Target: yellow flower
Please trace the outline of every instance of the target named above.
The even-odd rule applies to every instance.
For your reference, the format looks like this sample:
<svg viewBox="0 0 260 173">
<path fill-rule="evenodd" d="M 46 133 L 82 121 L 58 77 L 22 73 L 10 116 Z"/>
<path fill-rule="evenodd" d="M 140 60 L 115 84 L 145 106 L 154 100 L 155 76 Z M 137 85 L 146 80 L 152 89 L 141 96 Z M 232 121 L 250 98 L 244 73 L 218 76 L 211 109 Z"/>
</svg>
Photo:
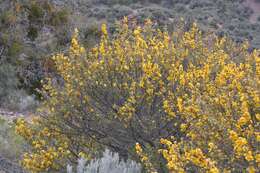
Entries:
<svg viewBox="0 0 260 173">
<path fill-rule="evenodd" d="M 182 123 L 180 127 L 182 132 L 184 132 L 186 130 L 187 126 L 187 124 Z"/>
<path fill-rule="evenodd" d="M 256 171 L 254 167 L 252 166 L 251 166 L 247 168 L 248 173 L 256 173 Z"/>
<path fill-rule="evenodd" d="M 256 114 L 256 118 L 259 122 L 260 120 L 260 114 Z"/>
<path fill-rule="evenodd" d="M 108 34 L 107 29 L 107 25 L 106 24 L 102 24 L 101 29 L 102 32 L 104 36 L 107 36 Z"/>
<path fill-rule="evenodd" d="M 260 154 L 256 154 L 255 159 L 256 157 L 256 161 L 259 165 L 260 163 Z"/>
<path fill-rule="evenodd" d="M 214 143 L 210 142 L 209 144 L 208 142 L 209 151 L 212 151 L 213 150 L 215 146 Z"/>
<path fill-rule="evenodd" d="M 137 27 L 134 31 L 134 35 L 136 36 L 140 35 L 141 31 L 141 27 Z"/>
<path fill-rule="evenodd" d="M 252 152 L 253 151 L 249 151 L 245 154 L 245 158 L 247 161 L 251 161 L 255 159 L 254 158 Z"/>
<path fill-rule="evenodd" d="M 242 126 L 248 123 L 249 120 L 247 118 L 243 117 L 241 117 L 238 121 L 238 125 L 241 126 Z"/>
<path fill-rule="evenodd" d="M 183 102 L 182 98 L 178 97 L 177 100 L 177 106 L 180 112 L 184 111 L 183 110 Z"/>
<path fill-rule="evenodd" d="M 207 172 L 210 173 L 219 173 L 219 171 L 215 166 L 214 168 L 209 168 L 211 169 Z"/>
</svg>

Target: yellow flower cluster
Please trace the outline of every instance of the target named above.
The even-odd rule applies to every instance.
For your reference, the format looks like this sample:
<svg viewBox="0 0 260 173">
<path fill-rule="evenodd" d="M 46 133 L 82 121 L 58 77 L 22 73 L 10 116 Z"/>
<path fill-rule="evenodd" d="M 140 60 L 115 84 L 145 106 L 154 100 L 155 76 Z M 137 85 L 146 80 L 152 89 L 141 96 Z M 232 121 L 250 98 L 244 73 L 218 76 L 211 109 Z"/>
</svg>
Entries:
<svg viewBox="0 0 260 173">
<path fill-rule="evenodd" d="M 248 144 L 247 139 L 243 138 L 244 137 L 239 137 L 237 133 L 234 131 L 232 130 L 228 133 L 230 133 L 230 138 L 233 143 L 234 147 L 235 153 L 238 157 L 244 156 L 247 161 L 253 161 L 254 159 L 252 151 L 250 150 Z"/>
<path fill-rule="evenodd" d="M 25 120 L 21 119 L 18 119 L 16 123 L 16 125 L 15 129 L 16 133 L 22 136 L 27 140 L 30 140 L 31 139 L 33 135 L 33 131 L 29 128 L 28 128 L 26 123 Z"/>
<path fill-rule="evenodd" d="M 70 54 L 71 56 L 80 55 L 85 52 L 85 48 L 81 46 L 80 45 L 78 42 L 78 31 L 76 28 L 75 31 L 71 41 Z"/>
<path fill-rule="evenodd" d="M 173 112 L 172 107 L 168 100 L 165 100 L 163 103 L 163 107 L 166 113 L 171 117 L 175 117 L 176 115 L 174 111 Z"/>
<path fill-rule="evenodd" d="M 199 31 L 197 27 L 197 25 L 198 24 L 194 23 L 192 28 L 189 32 L 185 32 L 183 38 L 183 42 L 185 46 L 189 46 L 191 49 L 195 49 L 196 48 L 196 44 L 198 44 L 196 40 L 196 35 L 197 35 Z"/>
<path fill-rule="evenodd" d="M 165 145 L 166 145 L 168 149 L 163 149 L 159 150 L 160 154 L 161 152 L 163 156 L 167 161 L 167 166 L 170 172 L 174 172 L 185 173 L 184 166 L 182 158 L 183 160 L 183 158 L 180 153 L 180 145 L 175 142 L 171 142 L 171 141 L 165 139 L 161 139 L 160 142 Z"/>
<path fill-rule="evenodd" d="M 142 163 L 145 167 L 148 172 L 151 173 L 157 173 L 157 172 L 153 166 L 149 159 L 143 151 L 143 150 L 140 144 L 138 143 L 136 143 L 135 148 L 135 150 L 138 156 L 139 156 Z"/>
<path fill-rule="evenodd" d="M 207 170 L 206 172 L 211 173 L 219 173 L 219 171 L 217 167 L 215 166 L 214 161 L 213 163 L 210 159 L 206 158 L 206 157 L 201 150 L 202 149 L 197 148 L 195 149 L 193 149 L 185 153 L 185 156 L 187 160 L 189 160 L 196 165 Z"/>
<path fill-rule="evenodd" d="M 43 170 L 48 171 L 49 168 L 58 168 L 58 165 L 55 165 L 55 164 L 54 160 L 60 157 L 57 151 L 56 152 L 54 148 L 49 148 L 47 151 L 42 149 L 38 154 L 34 153 L 34 154 L 25 153 L 23 157 L 22 164 L 26 169 L 28 169 L 33 172 L 39 172 Z"/>
<path fill-rule="evenodd" d="M 182 150 L 183 143 L 178 143 L 175 141 L 173 142 L 169 140 L 164 139 L 160 139 L 161 143 L 162 144 L 166 145 L 167 149 L 161 149 L 159 150 L 167 161 L 167 166 L 170 172 L 186 173 L 185 172 L 186 165 L 190 162 L 199 167 L 204 169 L 206 171 L 204 172 L 213 173 L 219 173 L 219 171 L 214 162 L 207 158 L 199 148 L 187 150 L 189 149 L 186 148 L 183 153 Z M 175 138 L 171 139 L 174 140 L 174 139 Z"/>
<path fill-rule="evenodd" d="M 62 136 L 54 132 L 52 132 L 46 127 L 40 130 L 32 127 L 29 123 L 22 119 L 18 119 L 15 130 L 16 130 L 16 133 L 20 135 L 26 139 L 29 143 L 33 149 L 34 153 L 26 153 L 23 155 L 23 159 L 21 161 L 22 166 L 26 169 L 32 171 L 30 172 L 35 172 L 48 171 L 46 170 L 53 169 L 58 170 L 60 166 L 59 162 L 62 158 L 67 157 L 69 156 L 70 152 L 68 149 L 68 143 L 64 140 Z M 55 138 L 60 139 L 56 141 L 56 146 L 51 146 L 52 140 L 51 139 Z M 36 124 L 40 124 L 39 120 L 36 120 L 32 123 Z"/>
</svg>

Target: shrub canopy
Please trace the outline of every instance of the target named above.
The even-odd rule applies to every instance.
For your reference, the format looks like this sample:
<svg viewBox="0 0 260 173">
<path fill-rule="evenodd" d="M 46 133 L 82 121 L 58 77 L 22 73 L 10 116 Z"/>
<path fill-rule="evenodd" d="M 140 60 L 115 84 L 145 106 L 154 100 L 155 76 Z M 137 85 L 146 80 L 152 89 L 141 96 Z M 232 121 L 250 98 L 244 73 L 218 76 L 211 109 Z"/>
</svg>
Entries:
<svg viewBox="0 0 260 173">
<path fill-rule="evenodd" d="M 139 155 L 140 160 L 149 172 L 160 172 L 164 171 L 175 172 L 229 172 L 246 170 L 253 172 L 259 168 L 260 160 L 259 146 L 260 138 L 259 128 L 260 112 L 260 66 L 259 49 L 249 53 L 247 43 L 238 45 L 224 37 L 219 38 L 211 34 L 202 34 L 194 23 L 188 32 L 182 24 L 172 33 L 156 28 L 149 19 L 141 26 L 124 18 L 117 33 L 112 36 L 108 34 L 106 25 L 102 25 L 102 37 L 99 44 L 90 50 L 85 50 L 77 41 L 78 31 L 74 34 L 68 54 L 58 54 L 53 57 L 60 79 L 46 79 L 43 93 L 46 97 L 39 117 L 33 124 L 29 124 L 22 120 L 18 121 L 16 130 L 32 145 L 31 150 L 25 154 L 22 163 L 28 169 L 37 172 L 50 169 L 57 169 L 67 161 L 82 156 L 90 159 L 101 148 L 106 147 L 123 155 L 135 158 Z"/>
</svg>

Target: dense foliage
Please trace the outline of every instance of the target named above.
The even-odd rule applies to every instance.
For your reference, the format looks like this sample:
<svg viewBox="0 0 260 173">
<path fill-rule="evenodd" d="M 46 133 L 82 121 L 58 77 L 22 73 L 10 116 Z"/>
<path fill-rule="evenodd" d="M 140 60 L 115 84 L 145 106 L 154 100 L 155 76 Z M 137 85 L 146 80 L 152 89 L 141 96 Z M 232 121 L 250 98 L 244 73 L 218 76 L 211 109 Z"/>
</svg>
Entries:
<svg viewBox="0 0 260 173">
<path fill-rule="evenodd" d="M 31 146 L 31 150 L 25 153 L 22 163 L 25 168 L 35 172 L 40 172 L 44 170 L 58 169 L 68 161 L 74 162 L 79 157 L 92 158 L 105 148 L 118 152 L 122 156 L 134 159 L 139 158 L 148 172 L 241 172 L 247 170 L 252 173 L 259 169 L 260 159 L 259 147 L 260 137 L 259 131 L 260 109 L 260 63 L 259 50 L 248 52 L 248 43 L 238 45 L 225 37 L 220 38 L 211 34 L 202 34 L 194 23 L 187 32 L 185 23 L 176 23 L 177 28 L 173 33 L 159 29 L 148 19 L 143 26 L 124 18 L 116 31 L 116 35 L 110 35 L 105 24 L 102 25 L 102 36 L 99 44 L 88 51 L 78 43 L 78 30 L 75 31 L 68 54 L 58 54 L 53 57 L 60 78 L 47 78 L 44 82 L 44 89 L 42 94 L 45 98 L 39 117 L 31 124 L 19 119 L 15 130 L 25 138 Z"/>
<path fill-rule="evenodd" d="M 241 42 L 247 38 L 250 42 L 251 47 L 260 48 L 260 20 L 251 20 L 254 11 L 246 5 L 245 0 L 161 0 L 1 0 L 0 5 L 0 106 L 18 110 L 24 96 L 28 95 L 37 94 L 36 90 L 42 87 L 39 81 L 53 72 L 52 66 L 49 60 L 50 54 L 59 51 L 64 50 L 68 47 L 69 39 L 75 26 L 82 32 L 80 37 L 85 47 L 90 47 L 95 44 L 100 36 L 98 29 L 101 22 L 107 21 L 112 33 L 115 30 L 114 22 L 120 19 L 124 16 L 129 16 L 130 19 L 136 19 L 143 22 L 147 17 L 157 21 L 160 26 L 168 25 L 169 31 L 174 27 L 174 20 L 182 17 L 187 21 L 196 21 L 203 31 L 214 31 L 219 35 L 227 35 L 236 41 Z M 256 3 L 258 2 L 254 0 L 248 0 Z M 3 81 L 8 81 L 5 85 Z"/>
</svg>

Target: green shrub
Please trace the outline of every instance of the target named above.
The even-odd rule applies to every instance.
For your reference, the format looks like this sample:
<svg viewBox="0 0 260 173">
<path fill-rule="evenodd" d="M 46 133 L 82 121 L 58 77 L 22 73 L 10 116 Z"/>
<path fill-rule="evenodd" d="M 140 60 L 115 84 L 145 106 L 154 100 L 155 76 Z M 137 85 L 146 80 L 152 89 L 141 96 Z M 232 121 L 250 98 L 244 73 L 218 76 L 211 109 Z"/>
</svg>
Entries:
<svg viewBox="0 0 260 173">
<path fill-rule="evenodd" d="M 37 28 L 33 26 L 29 26 L 27 36 L 28 37 L 32 40 L 35 40 L 38 36 L 38 29 Z"/>
<path fill-rule="evenodd" d="M 12 11 L 5 11 L 7 12 L 0 13 L 0 23 L 3 25 L 8 26 L 15 23 L 16 21 L 16 17 L 13 13 Z"/>
<path fill-rule="evenodd" d="M 52 14 L 51 13 L 50 20 L 50 24 L 54 26 L 62 25 L 63 23 L 63 25 L 67 23 L 68 22 L 68 18 L 69 14 L 67 10 L 66 9 L 62 9 L 62 10 L 55 12 Z"/>
<path fill-rule="evenodd" d="M 16 56 L 21 52 L 22 48 L 22 44 L 17 41 L 14 41 L 11 45 L 9 49 L 8 50 L 8 55 L 11 57 Z"/>
<path fill-rule="evenodd" d="M 42 19 L 44 15 L 44 10 L 41 6 L 36 3 L 32 3 L 32 5 L 31 3 L 28 9 L 29 10 L 28 14 L 29 12 L 28 16 L 28 19 L 32 22 L 36 22 Z"/>
</svg>

